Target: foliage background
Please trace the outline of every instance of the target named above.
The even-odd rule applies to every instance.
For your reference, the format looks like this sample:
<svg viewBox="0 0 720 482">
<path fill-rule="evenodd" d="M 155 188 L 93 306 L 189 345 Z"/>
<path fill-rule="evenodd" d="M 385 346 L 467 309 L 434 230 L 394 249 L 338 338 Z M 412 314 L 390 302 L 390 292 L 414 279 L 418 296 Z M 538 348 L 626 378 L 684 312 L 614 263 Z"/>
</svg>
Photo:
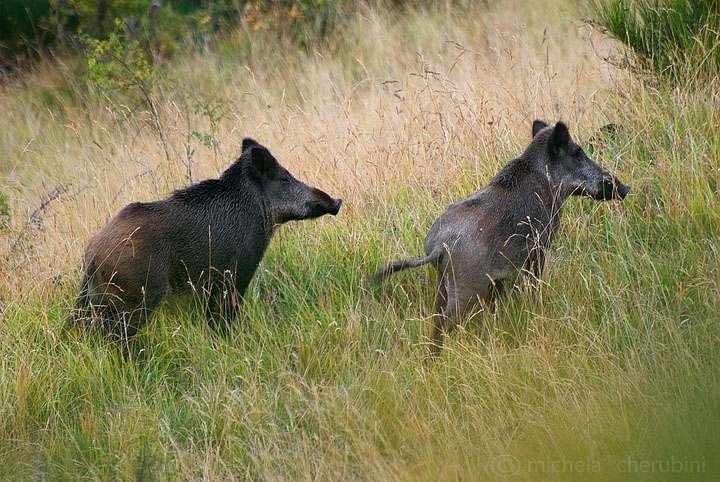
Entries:
<svg viewBox="0 0 720 482">
<path fill-rule="evenodd" d="M 0 5 L 0 59 L 6 68 L 24 60 L 52 53 L 65 53 L 76 44 L 76 40 L 86 34 L 104 40 L 113 31 L 116 18 L 125 21 L 134 39 L 157 53 L 173 56 L 179 49 L 205 42 L 219 33 L 227 33 L 239 28 L 246 28 L 254 31 L 272 29 L 274 33 L 289 37 L 296 44 L 302 46 L 325 39 L 357 13 L 372 6 L 401 9 L 434 4 L 426 0 L 173 0 L 158 1 L 140 0 L 5 0 Z M 468 3 L 459 0 L 457 4 Z"/>
</svg>

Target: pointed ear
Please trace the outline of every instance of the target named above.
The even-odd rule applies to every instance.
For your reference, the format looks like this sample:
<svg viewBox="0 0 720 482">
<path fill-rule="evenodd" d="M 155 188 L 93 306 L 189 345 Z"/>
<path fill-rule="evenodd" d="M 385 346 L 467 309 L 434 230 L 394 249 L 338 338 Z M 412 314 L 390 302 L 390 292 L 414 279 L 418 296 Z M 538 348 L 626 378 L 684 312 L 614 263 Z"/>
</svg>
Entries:
<svg viewBox="0 0 720 482">
<path fill-rule="evenodd" d="M 571 143 L 571 139 L 569 131 L 566 125 L 562 122 L 558 122 L 553 129 L 553 131 L 549 140 L 549 148 L 552 154 L 556 155 L 562 150 L 567 150 Z"/>
<path fill-rule="evenodd" d="M 261 146 L 258 142 L 251 138 L 244 138 L 242 144 L 242 152 L 244 152 L 250 148 L 254 146 Z"/>
<path fill-rule="evenodd" d="M 612 123 L 604 125 L 600 128 L 600 132 L 603 134 L 615 134 L 621 128 L 616 124 Z"/>
<path fill-rule="evenodd" d="M 277 169 L 277 162 L 265 147 L 256 144 L 255 146 L 250 147 L 249 156 L 252 167 L 265 179 L 271 179 L 275 176 Z"/>
<path fill-rule="evenodd" d="M 547 127 L 546 123 L 540 120 L 536 120 L 533 122 L 532 129 L 532 136 L 533 138 L 543 129 Z"/>
</svg>

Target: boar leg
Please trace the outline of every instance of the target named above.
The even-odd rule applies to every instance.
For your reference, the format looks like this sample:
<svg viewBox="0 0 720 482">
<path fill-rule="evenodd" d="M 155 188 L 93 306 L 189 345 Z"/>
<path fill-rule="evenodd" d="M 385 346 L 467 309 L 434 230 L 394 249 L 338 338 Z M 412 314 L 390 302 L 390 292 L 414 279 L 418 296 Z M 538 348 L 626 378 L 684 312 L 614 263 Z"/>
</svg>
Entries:
<svg viewBox="0 0 720 482">
<path fill-rule="evenodd" d="M 445 301 L 444 305 L 434 316 L 433 331 L 431 349 L 433 355 L 437 354 L 442 347 L 444 335 L 449 335 L 455 328 L 473 304 L 473 296 L 469 296 L 457 289 L 457 287 L 447 282 L 447 277 L 443 277 L 442 283 L 444 286 L 440 292 L 442 296 L 438 296 L 436 307 L 441 304 L 441 299 Z"/>
<path fill-rule="evenodd" d="M 440 312 L 434 315 L 433 324 L 433 332 L 431 342 L 431 355 L 436 356 L 441 349 L 443 345 L 445 335 L 449 335 L 454 329 L 458 323 L 463 313 L 458 304 L 457 299 L 454 294 L 449 294 L 445 305 Z"/>
<path fill-rule="evenodd" d="M 117 311 L 109 328 L 110 335 L 114 338 L 119 340 L 126 341 L 133 337 L 144 323 L 152 311 L 139 305 L 137 308 L 131 311 Z"/>
<path fill-rule="evenodd" d="M 540 246 L 535 246 L 530 250 L 525 266 L 526 274 L 535 282 L 537 282 L 543 269 L 545 261 L 545 250 Z"/>
<path fill-rule="evenodd" d="M 445 327 L 446 317 L 444 311 L 447 305 L 448 297 L 447 289 L 444 276 L 438 270 L 436 280 L 436 286 L 434 308 L 434 313 L 432 317 L 433 326 L 432 327 L 432 334 L 430 347 L 431 355 L 435 356 L 441 348 L 443 343 L 443 333 L 447 327 Z"/>
<path fill-rule="evenodd" d="M 206 316 L 212 328 L 217 331 L 225 333 L 228 329 L 237 312 L 237 304 L 235 294 L 235 286 L 230 283 L 219 282 L 212 285 L 206 309 Z"/>
<path fill-rule="evenodd" d="M 436 313 L 434 321 L 431 350 L 433 355 L 438 353 L 443 344 L 443 335 L 449 335 L 472 309 L 479 304 L 484 306 L 492 302 L 502 289 L 501 279 L 493 282 L 487 277 L 479 277 L 472 273 L 455 273 L 456 277 L 450 281 L 446 275 L 438 285 L 438 291 L 446 294 L 436 299 Z M 443 308 L 438 309 L 440 298 L 447 300 Z M 442 281 L 443 289 L 439 288 Z"/>
<path fill-rule="evenodd" d="M 163 278 L 162 273 L 146 280 L 146 284 L 149 288 L 145 290 L 143 285 L 141 292 L 133 296 L 128 294 L 121 299 L 117 298 L 109 302 L 109 307 L 112 312 L 112 323 L 108 327 L 111 335 L 121 340 L 125 341 L 134 336 L 152 314 L 167 292 L 167 278 Z"/>
</svg>

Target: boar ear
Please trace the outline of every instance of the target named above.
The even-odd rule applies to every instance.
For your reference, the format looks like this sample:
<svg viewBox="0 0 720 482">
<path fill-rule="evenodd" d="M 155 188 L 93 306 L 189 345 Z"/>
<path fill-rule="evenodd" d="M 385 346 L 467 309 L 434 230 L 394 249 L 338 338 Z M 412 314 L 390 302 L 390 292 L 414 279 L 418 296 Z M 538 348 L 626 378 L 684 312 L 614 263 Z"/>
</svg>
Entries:
<svg viewBox="0 0 720 482">
<path fill-rule="evenodd" d="M 613 123 L 609 123 L 601 127 L 600 130 L 601 133 L 606 135 L 610 134 L 614 134 L 620 130 L 622 129 L 618 126 L 619 125 Z"/>
<path fill-rule="evenodd" d="M 254 146 L 261 146 L 258 142 L 251 138 L 244 138 L 242 144 L 242 152 L 244 152 L 250 148 Z"/>
<path fill-rule="evenodd" d="M 562 122 L 558 122 L 554 128 L 549 141 L 549 146 L 551 153 L 557 155 L 562 150 L 567 150 L 571 143 L 571 139 L 569 131 L 566 125 Z"/>
<path fill-rule="evenodd" d="M 257 145 L 250 148 L 249 156 L 252 167 L 265 179 L 271 179 L 274 177 L 277 170 L 277 162 L 267 149 L 259 145 Z"/>
<path fill-rule="evenodd" d="M 536 120 L 533 122 L 532 129 L 532 136 L 533 138 L 543 129 L 547 127 L 546 123 L 540 120 Z"/>
</svg>

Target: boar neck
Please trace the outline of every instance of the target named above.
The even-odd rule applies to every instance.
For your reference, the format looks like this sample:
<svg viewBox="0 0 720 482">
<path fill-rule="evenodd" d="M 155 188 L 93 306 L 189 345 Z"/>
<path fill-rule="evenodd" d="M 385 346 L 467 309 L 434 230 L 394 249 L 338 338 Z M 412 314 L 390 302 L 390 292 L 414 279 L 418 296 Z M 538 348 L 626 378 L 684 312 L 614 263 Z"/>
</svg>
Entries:
<svg viewBox="0 0 720 482">
<path fill-rule="evenodd" d="M 268 206 L 261 186 L 249 179 L 236 178 L 230 179 L 221 175 L 221 179 L 209 179 L 176 191 L 171 196 L 171 201 L 185 207 L 185 211 L 194 213 L 192 217 L 197 217 L 201 219 L 201 224 L 213 220 L 228 227 L 234 227 L 238 229 L 252 225 L 260 226 L 268 240 L 272 236 L 273 226 Z"/>
<path fill-rule="evenodd" d="M 560 185 L 554 181 L 547 163 L 527 154 L 527 152 L 521 156 L 510 161 L 490 180 L 489 185 L 499 187 L 515 196 L 539 202 L 548 215 L 548 219 L 555 220 L 560 217 L 564 204 L 570 193 Z"/>
</svg>

